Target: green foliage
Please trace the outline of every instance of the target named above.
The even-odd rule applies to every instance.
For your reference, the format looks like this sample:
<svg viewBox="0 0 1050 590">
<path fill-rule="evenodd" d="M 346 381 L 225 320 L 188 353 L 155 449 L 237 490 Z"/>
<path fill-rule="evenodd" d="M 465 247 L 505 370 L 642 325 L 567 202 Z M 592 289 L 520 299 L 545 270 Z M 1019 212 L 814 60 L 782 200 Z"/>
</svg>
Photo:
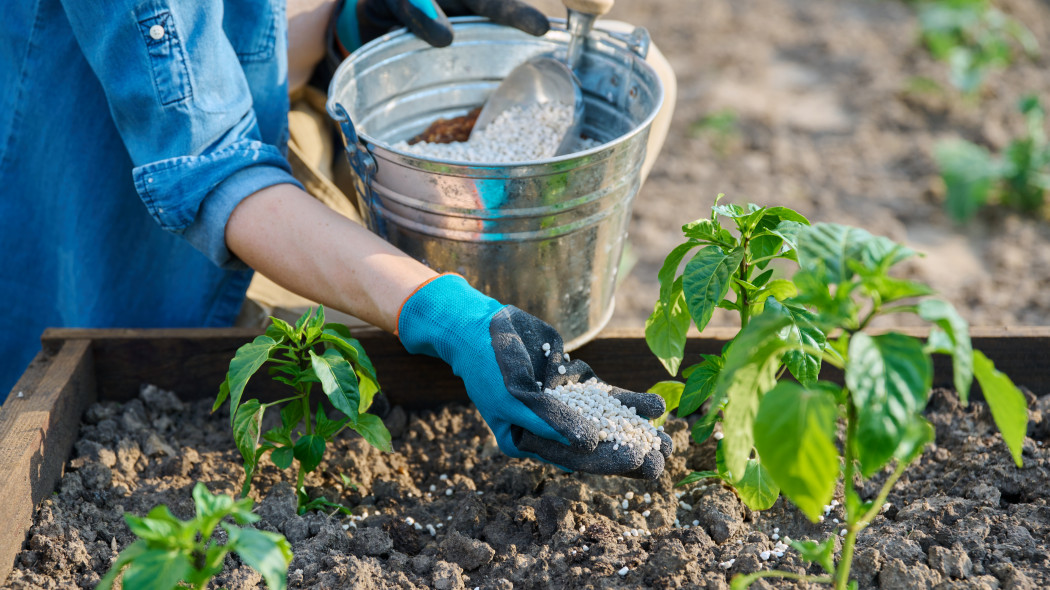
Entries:
<svg viewBox="0 0 1050 590">
<path fill-rule="evenodd" d="M 739 141 L 738 116 L 732 109 L 722 109 L 708 114 L 692 122 L 689 127 L 690 136 L 706 139 L 716 153 L 720 156 L 726 156 Z"/>
<path fill-rule="evenodd" d="M 856 536 L 877 515 L 894 483 L 934 437 L 932 425 L 922 416 L 932 384 L 932 353 L 952 356 L 954 382 L 964 400 L 975 374 L 1017 465 L 1027 422 L 1025 398 L 983 355 L 972 349 L 967 324 L 951 305 L 939 299 L 924 299 L 916 304 L 905 301 L 930 295 L 928 287 L 891 277 L 890 269 L 916 252 L 862 230 L 834 224 L 817 224 L 797 232 L 797 257 L 800 268 L 793 280 L 798 294 L 770 305 L 746 325 L 729 346 L 714 396 L 725 395 L 723 438 L 718 476 L 755 470 L 752 446 L 761 460 L 765 477 L 815 522 L 841 480 L 845 487 L 846 531 L 840 563 L 833 563 L 833 544 L 795 543 L 804 558 L 819 563 L 830 577 L 805 576 L 768 570 L 733 582 L 741 589 L 760 577 L 775 576 L 834 583 L 836 588 L 847 589 Z M 776 382 L 778 363 L 792 351 L 812 353 L 844 370 L 845 387 L 816 380 L 816 373 L 806 373 L 796 382 Z M 933 324 L 928 341 L 892 332 L 872 335 L 865 330 L 875 317 L 891 313 L 913 313 Z M 855 487 L 856 478 L 868 478 L 893 464 L 894 470 L 874 500 L 863 501 Z M 779 308 L 805 312 L 806 328 L 825 337 L 823 350 L 811 339 L 785 336 L 787 326 L 799 327 L 798 319 Z M 835 443 L 840 423 L 844 425 L 845 440 L 839 449 Z M 743 499 L 744 478 L 732 482 Z"/>
<path fill-rule="evenodd" d="M 225 495 L 212 495 L 202 483 L 197 483 L 193 491 L 197 517 L 187 521 L 178 520 L 165 505 L 157 506 L 144 517 L 138 517 L 126 512 L 125 519 L 130 529 L 139 539 L 123 550 L 96 588 L 102 590 L 111 588 L 118 575 L 123 571 L 122 586 L 125 590 L 147 589 L 154 590 L 167 590 L 181 587 L 204 588 L 214 575 L 222 572 L 225 556 L 231 552 L 237 554 L 241 560 L 260 573 L 269 588 L 280 590 L 286 588 L 287 569 L 293 556 L 289 542 L 280 534 L 236 526 L 222 521 L 229 515 L 239 526 L 257 522 L 260 518 L 251 511 L 251 499 L 235 499 Z M 221 544 L 211 539 L 218 525 L 227 532 L 227 543 Z"/>
<path fill-rule="evenodd" d="M 1046 192 L 1050 189 L 1050 148 L 1045 131 L 1045 113 L 1037 97 L 1029 96 L 1020 101 L 1019 108 L 1026 118 L 1026 133 L 1021 137 L 1012 140 L 1001 155 L 995 157 L 983 147 L 960 139 L 944 141 L 937 145 L 935 154 L 946 189 L 946 207 L 949 214 L 959 222 L 970 221 L 982 205 L 996 203 L 1025 212 L 1034 213 L 1044 212 Z"/>
<path fill-rule="evenodd" d="M 379 418 L 366 412 L 379 388 L 373 365 L 361 345 L 344 325 L 325 322 L 323 307 L 319 307 L 301 316 L 294 326 L 275 317 L 265 333 L 237 350 L 213 407 L 214 412 L 229 398 L 231 422 L 235 443 L 243 458 L 245 473 L 241 494 L 246 497 L 260 459 L 267 453 L 278 468 L 285 469 L 298 460 L 297 492 L 300 511 L 306 506 L 327 506 L 308 499 L 303 485 L 305 474 L 316 469 L 323 459 L 328 442 L 346 427 L 355 430 L 374 446 L 385 451 L 391 451 L 390 434 Z M 269 365 L 269 374 L 274 380 L 288 385 L 292 390 L 290 397 L 264 404 L 255 399 L 242 400 L 248 380 L 265 365 Z M 339 420 L 329 420 L 319 402 L 315 413 L 311 412 L 310 396 L 314 383 L 319 383 L 322 391 L 332 406 L 343 415 Z M 281 426 L 261 432 L 264 413 L 274 407 L 280 408 Z"/>
<path fill-rule="evenodd" d="M 666 396 L 668 411 L 675 410 L 683 417 L 695 412 L 708 402 L 707 414 L 693 425 L 692 438 L 699 444 L 707 439 L 724 414 L 724 428 L 739 435 L 727 438 L 725 454 L 729 468 L 718 476 L 732 485 L 752 510 L 766 509 L 779 496 L 779 488 L 769 485 L 766 469 L 759 458 L 752 459 L 751 427 L 760 394 L 775 385 L 777 374 L 785 367 L 802 382 L 815 381 L 826 339 L 803 306 L 783 303 L 798 293 L 793 282 L 775 277 L 771 262 L 779 260 L 795 264 L 797 234 L 810 223 L 803 215 L 784 207 L 720 205 L 717 199 L 710 216 L 682 226 L 685 241 L 670 252 L 659 273 L 660 297 L 646 325 L 646 343 L 672 376 L 677 375 L 684 358 L 684 345 L 691 320 L 701 332 L 710 321 L 717 307 L 734 311 L 740 316 L 742 331 L 720 355 L 701 355 L 700 360 L 681 371 L 685 382 L 660 382 L 653 392 L 673 392 L 677 397 Z M 777 336 L 767 342 L 764 325 L 771 322 L 777 325 Z M 748 327 L 752 317 L 771 309 L 757 327 Z M 802 348 L 787 346 L 788 341 L 806 345 Z M 749 363 L 760 355 L 764 362 Z"/>
<path fill-rule="evenodd" d="M 917 0 L 916 3 L 923 42 L 934 57 L 948 63 L 950 81 L 956 88 L 969 95 L 975 95 L 981 88 L 987 74 L 990 70 L 1009 66 L 1018 54 L 1022 52 L 1033 57 L 1039 53 L 1038 45 L 1032 33 L 1020 22 L 1007 16 L 992 6 L 990 0 Z"/>
</svg>

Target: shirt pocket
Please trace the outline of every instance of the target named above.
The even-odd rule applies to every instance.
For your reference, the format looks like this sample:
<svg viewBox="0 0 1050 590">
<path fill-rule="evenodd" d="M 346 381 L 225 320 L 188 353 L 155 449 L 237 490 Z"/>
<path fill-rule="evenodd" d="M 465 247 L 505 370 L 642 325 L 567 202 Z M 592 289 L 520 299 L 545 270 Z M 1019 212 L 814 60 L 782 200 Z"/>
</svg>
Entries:
<svg viewBox="0 0 1050 590">
<path fill-rule="evenodd" d="M 166 106 L 192 98 L 192 90 L 185 46 L 175 25 L 175 21 L 170 11 L 147 6 L 138 16 L 139 30 L 148 52 L 154 86 L 162 105 Z"/>
<path fill-rule="evenodd" d="M 270 60 L 274 54 L 278 32 L 278 21 L 284 17 L 283 3 L 278 3 L 268 0 L 227 0 L 224 5 L 223 28 L 239 60 L 244 63 Z"/>
</svg>

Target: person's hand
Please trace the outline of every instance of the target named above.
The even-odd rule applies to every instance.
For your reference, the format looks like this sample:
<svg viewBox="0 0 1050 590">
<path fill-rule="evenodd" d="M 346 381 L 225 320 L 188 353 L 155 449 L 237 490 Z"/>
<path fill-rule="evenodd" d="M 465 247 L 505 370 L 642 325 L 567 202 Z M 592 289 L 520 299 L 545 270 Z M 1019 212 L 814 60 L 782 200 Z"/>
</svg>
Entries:
<svg viewBox="0 0 1050 590">
<path fill-rule="evenodd" d="M 549 30 L 549 20 L 538 10 L 517 0 L 357 0 L 356 7 L 350 0 L 346 0 L 337 19 L 337 33 L 340 41 L 345 48 L 351 50 L 398 27 L 405 27 L 432 46 L 445 47 L 452 43 L 453 31 L 447 17 L 452 16 L 479 15 L 488 18 L 496 23 L 514 27 L 533 35 L 541 36 Z"/>
<path fill-rule="evenodd" d="M 673 448 L 670 438 L 660 431 L 660 450 L 632 448 L 599 441 L 598 426 L 550 395 L 544 393 L 544 389 L 595 377 L 589 366 L 578 360 L 567 361 L 560 335 L 551 326 L 513 306 L 506 306 L 472 288 L 461 276 L 443 274 L 418 288 L 404 303 L 398 317 L 398 334 L 407 351 L 442 358 L 464 381 L 467 392 L 496 437 L 500 449 L 511 457 L 530 457 L 549 462 L 566 470 L 649 479 L 658 479 Z M 610 393 L 645 418 L 656 418 L 665 411 L 664 401 L 657 395 L 631 392 L 614 388 Z M 549 343 L 549 355 L 542 347 Z"/>
</svg>

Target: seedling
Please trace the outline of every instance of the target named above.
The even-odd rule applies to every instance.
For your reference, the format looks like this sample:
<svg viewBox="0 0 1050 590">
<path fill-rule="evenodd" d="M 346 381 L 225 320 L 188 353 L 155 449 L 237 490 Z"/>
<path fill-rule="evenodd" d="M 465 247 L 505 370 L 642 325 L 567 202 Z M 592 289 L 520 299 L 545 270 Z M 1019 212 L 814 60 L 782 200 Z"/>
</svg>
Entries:
<svg viewBox="0 0 1050 590">
<path fill-rule="evenodd" d="M 792 281 L 775 277 L 772 261 L 783 260 L 792 263 L 796 260 L 796 235 L 810 223 L 805 217 L 789 208 L 729 205 L 718 205 L 719 194 L 709 218 L 699 219 L 682 227 L 686 240 L 668 255 L 659 273 L 660 298 L 646 324 L 646 342 L 672 376 L 677 375 L 683 359 L 687 331 L 692 321 L 701 332 L 710 321 L 716 308 L 731 310 L 739 315 L 741 327 L 746 328 L 754 316 L 767 312 L 785 321 L 783 338 L 799 345 L 792 351 L 777 358 L 769 368 L 775 377 L 785 368 L 803 384 L 816 381 L 826 340 L 810 313 L 800 305 L 787 301 L 797 293 Z M 727 361 L 726 352 L 733 347 L 732 340 L 720 355 L 703 355 L 702 360 L 681 371 L 686 383 L 664 380 L 649 390 L 664 397 L 669 412 L 676 408 L 680 418 L 693 413 L 710 399 L 707 414 L 692 426 L 692 438 L 699 445 L 710 437 L 728 400 L 728 392 L 716 388 Z M 717 477 L 731 484 L 749 508 L 760 510 L 770 507 L 779 495 L 761 462 L 756 457 L 748 463 L 747 469 L 736 471 L 741 477 L 734 479 L 724 470 L 692 473 L 677 485 L 686 485 L 707 477 Z M 722 219 L 730 219 L 735 232 L 722 226 Z M 695 249 L 680 276 L 677 270 Z M 731 302 L 727 297 L 732 290 L 735 298 Z M 658 426 L 667 415 L 656 421 Z"/>
<path fill-rule="evenodd" d="M 187 521 L 178 520 L 165 505 L 156 506 L 144 518 L 125 513 L 125 519 L 132 532 L 139 538 L 121 552 L 111 568 L 96 586 L 97 590 L 108 590 L 123 570 L 122 587 L 126 590 L 168 590 L 187 586 L 197 589 L 204 589 L 213 576 L 221 572 L 226 554 L 236 553 L 241 560 L 260 573 L 268 587 L 274 590 L 285 590 L 287 570 L 293 556 L 289 542 L 280 534 L 235 526 L 221 521 L 230 515 L 239 526 L 257 522 L 260 518 L 251 511 L 252 500 L 248 499 L 235 500 L 227 495 L 212 495 L 202 483 L 197 483 L 193 491 L 197 517 Z M 227 540 L 224 545 L 212 539 L 217 525 L 226 530 Z"/>
<path fill-rule="evenodd" d="M 1040 50 L 1034 36 L 1021 22 L 1007 16 L 992 6 L 988 0 L 918 0 L 917 7 L 923 42 L 934 57 L 948 63 L 950 80 L 953 86 L 970 96 L 977 95 L 989 70 L 1009 66 L 1019 52 L 1034 58 Z"/>
<path fill-rule="evenodd" d="M 928 297 L 933 291 L 919 283 L 892 277 L 889 272 L 893 266 L 915 255 L 914 251 L 860 229 L 834 224 L 817 224 L 796 233 L 799 269 L 792 281 L 798 293 L 780 304 L 809 308 L 811 321 L 830 337 L 823 348 L 787 335 L 795 328 L 791 317 L 778 311 L 770 304 L 746 325 L 727 348 L 712 396 L 724 400 L 723 437 L 718 451 L 719 473 L 729 481 L 738 481 L 734 474 L 746 474 L 758 457 L 774 485 L 813 521 L 817 521 L 842 478 L 846 518 L 841 556 L 834 562 L 834 537 L 821 542 L 791 542 L 804 558 L 820 565 L 827 575 L 812 576 L 780 571 L 762 571 L 733 579 L 732 588 L 742 590 L 761 577 L 780 577 L 832 584 L 839 590 L 850 588 L 849 574 L 857 535 L 879 514 L 893 485 L 935 436 L 932 425 L 922 416 L 932 384 L 932 353 L 951 355 L 955 388 L 965 405 L 973 377 L 977 378 L 994 419 L 1016 464 L 1021 466 L 1021 448 L 1027 427 L 1027 407 L 1023 395 L 981 352 L 972 350 L 967 323 L 947 301 Z M 843 370 L 845 386 L 819 380 L 777 381 L 778 368 L 788 354 L 812 354 Z M 866 331 L 872 320 L 885 314 L 915 314 L 933 325 L 926 341 L 894 332 L 871 335 Z M 862 499 L 855 484 L 892 465 L 892 471 L 874 499 Z M 836 444 L 840 425 L 846 433 L 840 449 Z"/>
<path fill-rule="evenodd" d="M 249 492 L 253 475 L 262 456 L 269 452 L 272 463 L 282 470 L 290 467 L 294 460 L 298 462 L 297 489 L 299 511 L 331 507 L 346 511 L 344 507 L 322 498 L 309 500 L 304 488 L 305 475 L 319 467 L 328 443 L 346 427 L 357 431 L 372 445 L 387 452 L 391 451 L 391 436 L 379 417 L 366 413 L 379 389 L 373 366 L 359 341 L 351 337 L 345 325 L 325 322 L 324 309 L 319 306 L 315 313 L 310 309 L 293 325 L 271 316 L 272 324 L 264 334 L 238 349 L 214 404 L 213 411 L 229 398 L 231 421 L 235 442 L 244 459 L 245 477 L 241 492 L 242 498 Z M 269 373 L 274 380 L 288 385 L 294 392 L 293 396 L 263 404 L 257 399 L 241 400 L 248 381 L 264 364 L 269 364 Z M 320 383 L 322 390 L 333 407 L 344 415 L 339 419 L 329 419 L 319 403 L 315 414 L 311 411 L 310 396 L 314 383 Z M 280 406 L 281 426 L 261 434 L 262 420 L 266 409 Z"/>
<path fill-rule="evenodd" d="M 1037 96 L 1028 96 L 1019 103 L 1019 110 L 1026 116 L 1026 135 L 1010 142 L 1001 157 L 992 156 L 985 148 L 963 140 L 944 141 L 936 147 L 936 156 L 947 191 L 946 206 L 949 213 L 956 221 L 965 222 L 973 218 L 981 206 L 992 201 L 1026 212 L 1039 212 L 1044 208 L 1046 191 L 1050 191 L 1050 148 L 1045 131 L 1045 114 Z"/>
</svg>

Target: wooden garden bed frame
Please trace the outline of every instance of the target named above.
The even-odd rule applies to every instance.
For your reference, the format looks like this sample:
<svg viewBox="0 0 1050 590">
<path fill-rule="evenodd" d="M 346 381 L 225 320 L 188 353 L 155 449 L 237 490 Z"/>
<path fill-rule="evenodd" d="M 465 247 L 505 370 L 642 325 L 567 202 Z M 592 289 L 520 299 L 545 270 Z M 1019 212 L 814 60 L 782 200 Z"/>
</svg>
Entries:
<svg viewBox="0 0 1050 590">
<path fill-rule="evenodd" d="M 78 434 L 81 415 L 87 406 L 98 400 L 124 401 L 137 397 L 141 384 L 150 383 L 176 392 L 183 400 L 214 396 L 235 350 L 261 332 L 253 329 L 101 330 L 49 329 L 42 336 L 42 349 L 12 390 L 0 411 L 0 540 L 0 584 L 4 583 L 24 542 L 38 503 L 53 492 Z M 383 388 L 393 403 L 413 408 L 468 401 L 461 381 L 439 360 L 407 354 L 393 336 L 378 332 L 363 332 L 358 336 L 372 359 Z M 973 344 L 1016 382 L 1039 395 L 1050 394 L 1050 327 L 1018 327 L 972 330 Z M 671 378 L 649 351 L 641 331 L 607 331 L 572 354 L 588 363 L 604 381 L 642 392 L 656 382 Z M 688 339 L 686 361 L 700 353 L 717 354 L 735 331 L 710 328 L 701 336 Z M 946 358 L 938 357 L 935 363 L 935 386 L 951 386 L 951 369 Z M 279 392 L 268 379 L 257 379 L 249 386 L 259 398 L 276 397 Z M 904 329 L 899 331 L 923 337 L 929 330 Z M 829 370 L 828 379 L 840 378 Z"/>
</svg>

